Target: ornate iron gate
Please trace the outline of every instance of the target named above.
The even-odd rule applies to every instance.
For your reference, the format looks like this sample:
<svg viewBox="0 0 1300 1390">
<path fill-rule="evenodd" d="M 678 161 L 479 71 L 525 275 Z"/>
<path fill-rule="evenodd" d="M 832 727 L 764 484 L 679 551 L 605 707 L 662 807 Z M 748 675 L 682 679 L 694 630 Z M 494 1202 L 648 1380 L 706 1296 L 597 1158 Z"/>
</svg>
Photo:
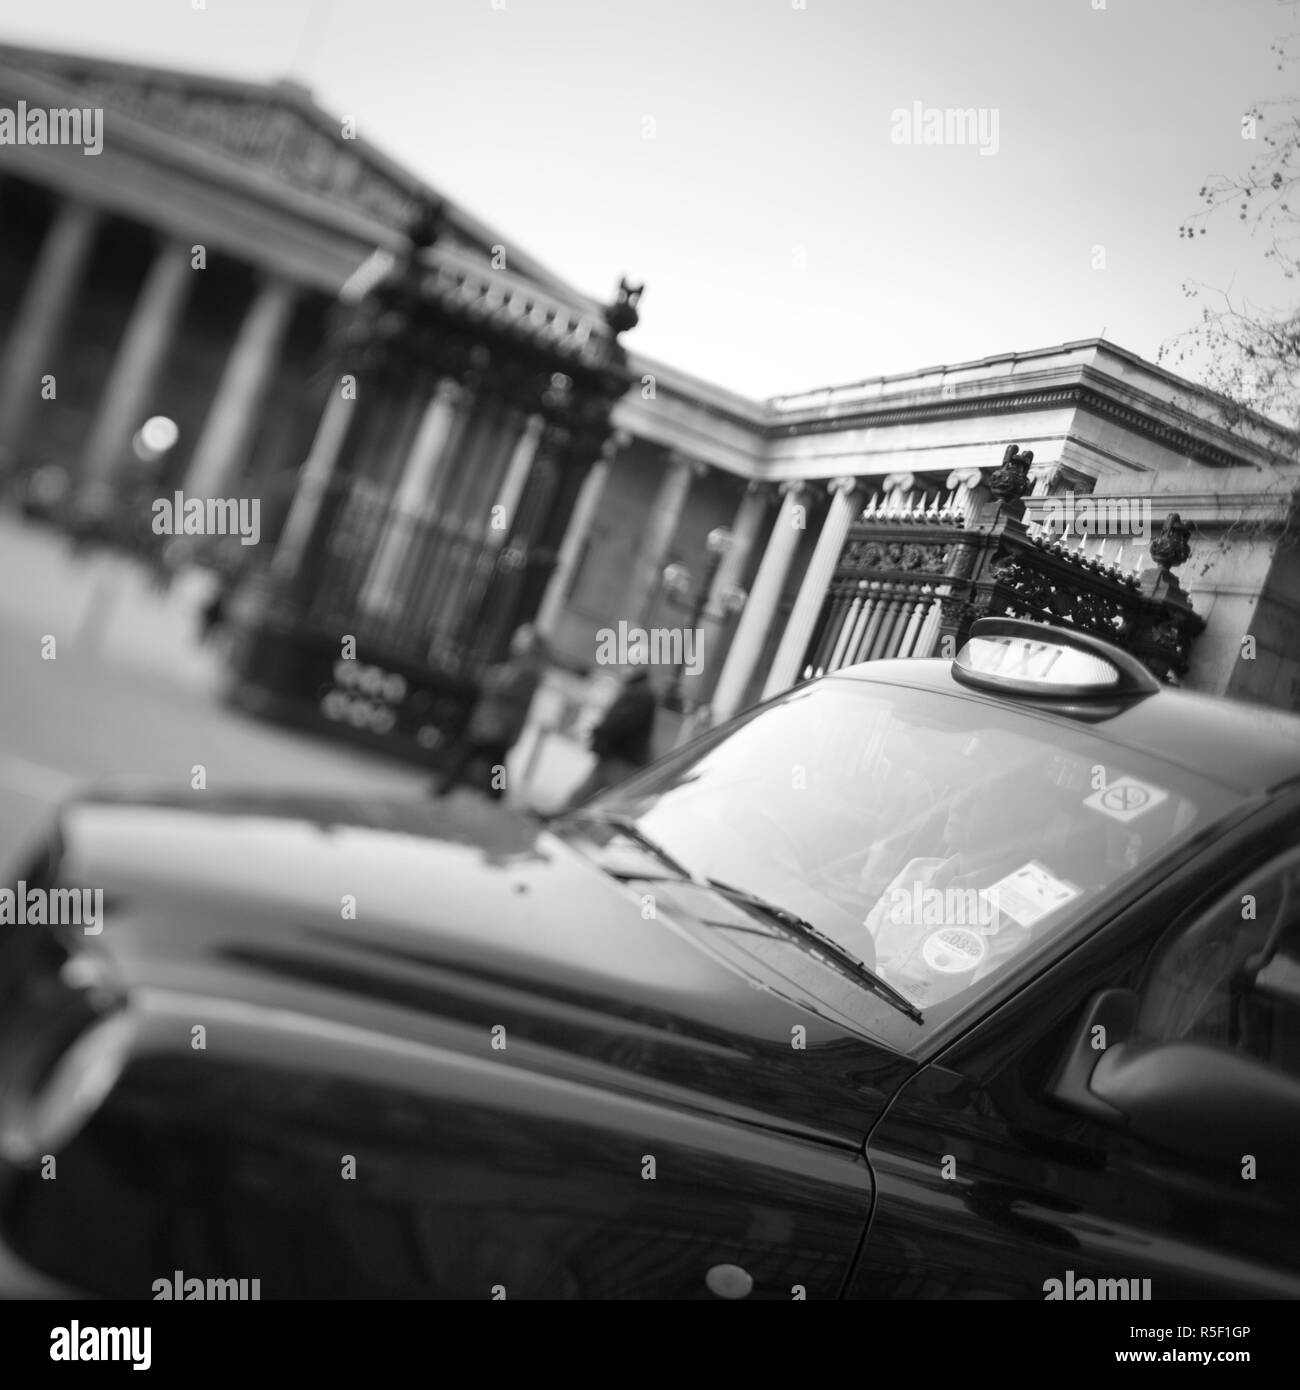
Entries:
<svg viewBox="0 0 1300 1390">
<path fill-rule="evenodd" d="M 950 474 L 946 482 L 875 493 L 848 537 L 800 672 L 804 679 L 859 662 L 894 657 L 952 656 L 977 617 L 1016 616 L 1096 634 L 1135 654 L 1163 681 L 1176 685 L 1187 670 L 1193 641 L 1205 627 L 1171 570 L 1187 561 L 1189 529 L 1172 513 L 1149 544 L 1150 566 L 1108 563 L 1086 550 L 1082 536 L 1024 522 L 1033 454 L 1010 445 L 997 469 Z"/>
<path fill-rule="evenodd" d="M 249 568 L 232 602 L 231 700 L 257 713 L 327 727 L 421 760 L 434 756 L 466 726 L 483 668 L 504 654 L 512 631 L 535 616 L 584 477 L 611 431 L 611 410 L 632 379 L 618 335 L 635 325 L 640 288 L 621 283 L 617 301 L 599 313 L 452 247 L 439 246 L 439 211 L 429 207 L 411 231 L 411 245 L 357 297 L 343 293 L 321 359 L 321 379 L 331 385 L 324 415 L 304 420 L 304 467 L 291 512 L 270 564 Z M 434 485 L 423 424 L 444 396 L 460 402 L 466 433 L 443 429 L 434 455 L 445 491 Z M 507 506 L 505 480 L 520 459 Z"/>
<path fill-rule="evenodd" d="M 960 498 L 928 501 L 923 494 L 883 501 L 874 497 L 847 541 L 828 592 L 827 600 L 809 648 L 802 673 L 807 677 L 865 661 L 895 657 L 924 657 L 934 655 L 941 636 L 944 602 L 953 591 L 949 577 L 957 547 L 965 532 Z"/>
</svg>

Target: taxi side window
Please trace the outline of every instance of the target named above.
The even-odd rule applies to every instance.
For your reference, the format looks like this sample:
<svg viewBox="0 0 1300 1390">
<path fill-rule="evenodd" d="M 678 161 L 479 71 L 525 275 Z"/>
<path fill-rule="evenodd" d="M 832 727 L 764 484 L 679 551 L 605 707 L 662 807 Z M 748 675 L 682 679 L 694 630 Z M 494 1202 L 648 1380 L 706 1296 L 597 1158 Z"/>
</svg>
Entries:
<svg viewBox="0 0 1300 1390">
<path fill-rule="evenodd" d="M 1241 1053 L 1300 1078 L 1300 850 L 1300 846 L 1285 852 L 1235 886 L 1161 948 L 1144 991 L 1137 1032 L 1148 1040 L 1199 1042 Z"/>
</svg>

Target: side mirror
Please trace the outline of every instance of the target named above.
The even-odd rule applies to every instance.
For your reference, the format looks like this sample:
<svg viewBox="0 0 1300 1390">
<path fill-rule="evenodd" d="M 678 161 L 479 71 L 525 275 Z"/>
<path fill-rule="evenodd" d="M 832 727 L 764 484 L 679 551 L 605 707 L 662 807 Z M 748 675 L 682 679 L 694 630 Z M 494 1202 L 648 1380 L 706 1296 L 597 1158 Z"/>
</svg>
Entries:
<svg viewBox="0 0 1300 1390">
<path fill-rule="evenodd" d="M 1104 990 L 1091 1000 L 1072 1047 L 1050 1085 L 1051 1094 L 1072 1109 L 1154 1145 L 1207 1160 L 1238 1165 L 1247 1153 L 1262 1163 L 1288 1168 L 1300 1167 L 1300 1081 L 1255 1058 L 1193 1041 L 1144 1044 L 1131 1038 L 1140 1003 L 1133 990 Z"/>
<path fill-rule="evenodd" d="M 1090 1091 L 1125 1117 L 1131 1133 L 1151 1143 L 1209 1160 L 1239 1165 L 1247 1153 L 1263 1165 L 1284 1167 L 1300 1178 L 1300 1081 L 1257 1059 L 1196 1042 L 1172 1042 L 1141 1048 L 1127 1042 L 1103 1055 L 1092 1075 Z"/>
</svg>

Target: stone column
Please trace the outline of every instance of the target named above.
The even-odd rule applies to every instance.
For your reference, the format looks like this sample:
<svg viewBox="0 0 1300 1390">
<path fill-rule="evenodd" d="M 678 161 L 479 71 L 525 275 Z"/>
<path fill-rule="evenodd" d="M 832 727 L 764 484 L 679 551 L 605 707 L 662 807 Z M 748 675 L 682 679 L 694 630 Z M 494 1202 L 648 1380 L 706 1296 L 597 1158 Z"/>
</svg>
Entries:
<svg viewBox="0 0 1300 1390">
<path fill-rule="evenodd" d="M 394 494 L 390 524 L 385 532 L 373 562 L 363 590 L 365 605 L 373 609 L 391 608 L 398 600 L 395 588 L 404 560 L 409 552 L 412 527 L 425 509 L 457 415 L 468 403 L 468 394 L 460 383 L 445 377 L 438 384 L 426 408 Z"/>
<path fill-rule="evenodd" d="M 860 503 L 856 490 L 857 480 L 851 477 L 840 477 L 829 482 L 832 500 L 788 622 L 763 689 L 765 699 L 788 688 L 799 679 L 800 667 L 851 525 Z"/>
<path fill-rule="evenodd" d="M 667 467 L 648 516 L 642 542 L 634 562 L 632 578 L 624 604 L 630 625 L 644 624 L 653 607 L 661 584 L 664 561 L 679 524 L 696 471 L 703 471 L 702 466 L 675 452 L 670 455 Z"/>
<path fill-rule="evenodd" d="M 140 426 L 185 306 L 193 275 L 190 247 L 168 240 L 157 253 L 134 306 L 82 452 L 79 473 L 85 506 L 92 512 L 99 510 L 112 498 L 114 477 L 134 431 Z"/>
<path fill-rule="evenodd" d="M 556 562 L 534 621 L 536 628 L 545 635 L 553 633 L 569 597 L 569 591 L 578 561 L 598 511 L 616 454 L 631 442 L 631 436 L 621 431 L 615 433 L 606 443 L 601 457 L 589 470 L 578 493 L 557 556 Z"/>
<path fill-rule="evenodd" d="M 946 480 L 946 487 L 949 493 L 948 506 L 960 515 L 967 524 L 971 524 L 976 504 L 975 490 L 982 483 L 982 474 L 980 468 L 966 467 L 952 470 Z"/>
<path fill-rule="evenodd" d="M 726 590 L 736 586 L 748 560 L 768 506 L 768 496 L 762 484 L 750 482 L 746 487 L 729 528 L 733 539 L 731 548 L 723 559 L 711 585 L 706 607 L 708 611 L 720 611 L 722 594 Z"/>
<path fill-rule="evenodd" d="M 783 501 L 769 536 L 766 548 L 711 701 L 715 723 L 724 721 L 734 714 L 748 686 L 773 621 L 802 530 L 797 523 L 801 513 L 804 484 L 797 482 L 782 485 Z"/>
<path fill-rule="evenodd" d="M 0 448 L 18 449 L 30 414 L 39 397 L 39 378 L 54 369 L 54 354 L 76 296 L 80 292 L 102 217 L 96 209 L 80 203 L 63 202 L 46 234 L 6 340 L 0 367 Z"/>
<path fill-rule="evenodd" d="M 513 451 L 500 488 L 490 510 L 487 538 L 494 547 L 502 547 L 510 536 L 517 507 L 527 482 L 546 424 L 545 418 L 538 412 L 529 417 Z M 494 513 L 498 505 L 504 511 L 503 526 L 496 525 Z"/>
<path fill-rule="evenodd" d="M 307 459 L 301 468 L 299 482 L 273 558 L 273 571 L 278 577 L 289 578 L 297 572 L 358 405 L 356 398 L 343 392 L 340 377 L 334 383 L 324 409 Z"/>
<path fill-rule="evenodd" d="M 723 600 L 727 590 L 735 588 L 748 560 L 768 506 L 768 498 L 763 485 L 751 481 L 740 501 L 729 529 L 733 538 L 732 547 L 723 558 L 710 586 L 702 619 L 703 668 L 698 676 L 687 676 L 684 691 L 688 703 L 695 703 L 707 687 L 712 670 L 717 670 L 716 659 L 712 654 L 719 644 L 729 618 L 735 616 L 725 608 Z"/>
<path fill-rule="evenodd" d="M 269 279 L 260 286 L 245 315 L 199 437 L 182 486 L 185 493 L 200 497 L 225 496 L 239 474 L 291 320 L 298 290 L 286 281 Z"/>
<path fill-rule="evenodd" d="M 450 378 L 443 378 L 438 383 L 423 414 L 417 434 L 406 460 L 393 500 L 396 508 L 401 511 L 412 511 L 423 507 L 430 495 L 436 473 L 457 414 L 468 402 L 468 394 L 459 383 Z"/>
</svg>

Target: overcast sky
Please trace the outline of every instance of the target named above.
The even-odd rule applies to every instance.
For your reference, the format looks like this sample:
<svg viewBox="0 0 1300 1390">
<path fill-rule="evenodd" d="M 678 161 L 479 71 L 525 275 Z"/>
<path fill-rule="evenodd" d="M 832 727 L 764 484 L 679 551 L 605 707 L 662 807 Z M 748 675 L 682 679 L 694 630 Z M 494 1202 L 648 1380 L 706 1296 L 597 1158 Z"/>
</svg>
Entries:
<svg viewBox="0 0 1300 1390">
<path fill-rule="evenodd" d="M 648 284 L 630 346 L 754 397 L 1101 335 L 1149 358 L 1198 315 L 1181 286 L 1189 278 L 1277 303 L 1282 289 L 1263 271 L 1262 248 L 1228 217 L 1191 243 L 1177 236 L 1209 174 L 1244 170 L 1259 146 L 1241 138 L 1241 115 L 1253 102 L 1285 92 L 1269 43 L 1293 26 L 1293 10 L 1272 0 L 1103 0 L 1002 0 L 236 0 L 43 0 L 43 6 L 0 5 L 0 39 L 238 77 L 297 76 L 332 113 L 355 116 L 360 133 L 586 292 L 611 299 L 621 273 Z M 910 112 L 982 109 L 982 142 L 906 145 L 896 111 Z"/>
</svg>

